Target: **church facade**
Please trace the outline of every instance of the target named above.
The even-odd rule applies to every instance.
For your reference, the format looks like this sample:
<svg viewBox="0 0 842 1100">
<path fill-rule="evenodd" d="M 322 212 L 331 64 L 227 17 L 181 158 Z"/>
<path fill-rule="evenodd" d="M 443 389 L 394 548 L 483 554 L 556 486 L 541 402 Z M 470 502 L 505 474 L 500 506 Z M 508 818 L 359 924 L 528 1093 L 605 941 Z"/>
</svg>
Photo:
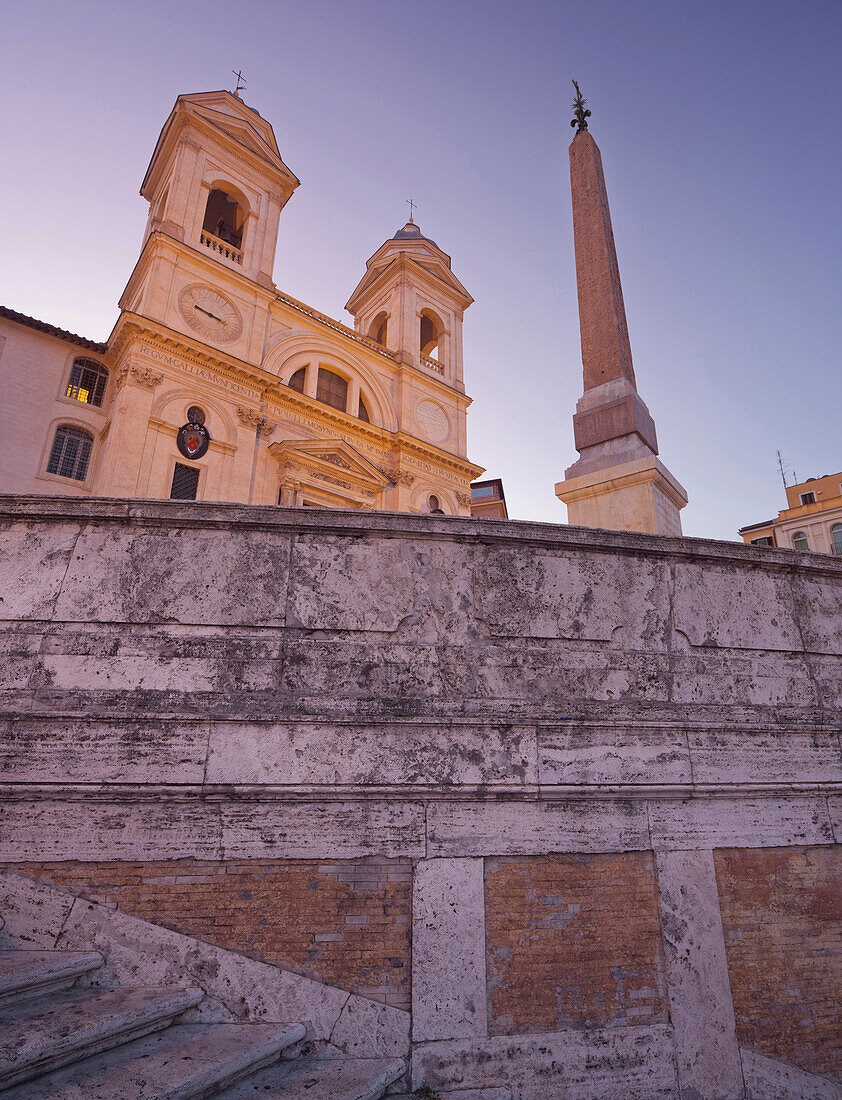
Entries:
<svg viewBox="0 0 842 1100">
<path fill-rule="evenodd" d="M 300 182 L 283 162 L 271 125 L 233 93 L 221 91 L 179 96 L 158 140 L 140 190 L 151 206 L 140 256 L 119 302 L 121 314 L 106 344 L 95 343 L 7 309 L 0 310 L 0 359 L 6 377 L 21 383 L 20 399 L 7 403 L 0 453 L 3 492 L 83 496 L 167 498 L 471 515 L 470 484 L 482 470 L 467 459 L 461 320 L 473 299 L 452 272 L 450 258 L 411 220 L 372 255 L 346 306 L 355 320 L 353 329 L 279 291 L 271 279 L 282 210 Z"/>
</svg>

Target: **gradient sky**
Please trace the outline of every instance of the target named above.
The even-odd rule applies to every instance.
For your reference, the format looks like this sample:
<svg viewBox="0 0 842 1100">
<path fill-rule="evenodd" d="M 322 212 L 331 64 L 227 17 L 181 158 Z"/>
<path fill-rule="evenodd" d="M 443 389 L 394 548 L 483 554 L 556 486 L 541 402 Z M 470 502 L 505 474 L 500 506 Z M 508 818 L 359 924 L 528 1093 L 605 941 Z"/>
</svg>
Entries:
<svg viewBox="0 0 842 1100">
<path fill-rule="evenodd" d="M 842 208 L 842 5 L 839 1 L 533 0 L 293 0 L 142 4 L 37 1 L 4 6 L 0 179 L 4 203 L 0 303 L 90 337 L 104 340 L 117 317 L 117 300 L 136 259 L 147 211 L 138 189 L 159 131 L 178 93 L 232 87 L 230 69 L 241 67 L 249 81 L 245 99 L 273 124 L 283 158 L 303 182 L 282 215 L 274 278 L 281 289 L 350 324 L 343 308 L 371 253 L 405 221 L 412 196 L 419 226 L 453 257 L 453 270 L 476 299 L 465 318 L 465 379 L 474 403 L 468 414 L 469 456 L 503 479 L 512 518 L 565 522 L 566 512 L 552 488 L 575 457 L 571 417 L 582 386 L 568 172 L 570 77 L 577 77 L 593 111 L 590 130 L 602 149 L 639 389 L 656 421 L 662 459 L 690 494 L 682 516 L 685 534 L 734 540 L 739 526 L 769 518 L 785 505 L 775 449 L 800 479 L 842 470 L 840 291 Z"/>
</svg>

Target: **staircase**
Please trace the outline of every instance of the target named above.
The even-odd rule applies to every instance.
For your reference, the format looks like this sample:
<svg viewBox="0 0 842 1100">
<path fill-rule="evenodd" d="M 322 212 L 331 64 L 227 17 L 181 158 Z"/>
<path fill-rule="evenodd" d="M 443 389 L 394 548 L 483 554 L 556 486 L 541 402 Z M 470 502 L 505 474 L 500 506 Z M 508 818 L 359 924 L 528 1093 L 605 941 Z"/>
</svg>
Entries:
<svg viewBox="0 0 842 1100">
<path fill-rule="evenodd" d="M 24 950 L 0 952 L 0 1096 L 7 1100 L 197 1100 L 214 1097 L 235 1100 L 258 1096 L 267 1100 L 379 1100 L 389 1086 L 407 1071 L 403 1059 L 328 1059 L 294 1058 L 295 1048 L 305 1037 L 304 1025 L 248 1024 L 183 1024 L 178 1018 L 202 1002 L 202 991 L 169 987 L 102 990 L 77 984 L 102 967 L 102 956 L 93 952 Z"/>
</svg>

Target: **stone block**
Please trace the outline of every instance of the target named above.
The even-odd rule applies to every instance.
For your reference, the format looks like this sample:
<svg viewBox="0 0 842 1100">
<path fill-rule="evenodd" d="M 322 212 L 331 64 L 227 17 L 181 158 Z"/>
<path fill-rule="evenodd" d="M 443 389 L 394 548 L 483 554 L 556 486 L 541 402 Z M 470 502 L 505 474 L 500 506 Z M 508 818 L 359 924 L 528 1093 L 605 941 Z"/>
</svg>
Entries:
<svg viewBox="0 0 842 1100">
<path fill-rule="evenodd" d="M 552 638 L 609 641 L 617 634 L 625 644 L 656 651 L 666 649 L 666 628 L 669 612 L 666 564 L 647 558 L 539 552 L 526 555 L 514 549 L 493 548 L 477 568 L 474 589 L 476 617 L 484 623 L 492 637 Z"/>
<path fill-rule="evenodd" d="M 330 1044 L 345 1056 L 350 1058 L 401 1057 L 408 1055 L 410 1043 L 410 1013 L 354 995 L 349 995 L 330 1036 Z"/>
<path fill-rule="evenodd" d="M 425 853 L 424 811 L 421 803 L 356 802 L 280 803 L 222 803 L 221 808 L 223 858 L 278 858 L 299 859 L 331 857 L 341 859 L 377 854 L 392 857 L 422 858 Z"/>
<path fill-rule="evenodd" d="M 829 815 L 831 822 L 835 844 L 842 844 L 842 795 L 837 795 L 829 795 L 827 799 Z"/>
<path fill-rule="evenodd" d="M 51 620 L 73 550 L 81 529 L 78 523 L 55 524 L 9 520 L 5 519 L 0 528 L 0 620 Z"/>
<path fill-rule="evenodd" d="M 791 732 L 691 731 L 688 736 L 694 781 L 698 783 L 723 783 L 740 784 L 771 783 L 842 782 L 842 755 L 838 735 L 822 732 Z"/>
<path fill-rule="evenodd" d="M 414 1042 L 438 1039 L 485 1037 L 487 1028 L 485 934 L 483 866 L 482 859 L 424 859 L 416 865 L 413 892 L 412 981 L 413 1037 Z"/>
<path fill-rule="evenodd" d="M 359 785 L 494 785 L 499 784 L 520 785 L 537 782 L 535 728 L 498 724 L 415 721 L 411 723 L 366 721 L 362 719 L 354 723 L 302 722 L 265 723 L 213 722 L 211 728 L 206 781 L 298 785 L 354 784 Z"/>
<path fill-rule="evenodd" d="M 607 1096 L 629 1100 L 679 1100 L 670 1029 L 662 1025 L 647 1028 L 628 1027 L 582 1031 L 572 1030 L 535 1036 L 506 1036 L 433 1042 L 414 1047 L 412 1059 L 412 1082 L 415 1087 L 423 1083 L 444 1091 L 477 1088 L 511 1087 L 518 1100 L 606 1100 Z"/>
<path fill-rule="evenodd" d="M 48 885 L 4 869 L 0 869 L 0 915 L 5 923 L 0 928 L 0 950 L 21 950 L 29 948 L 53 949 L 73 905 L 73 897 Z"/>
<path fill-rule="evenodd" d="M 214 806 L 169 800 L 153 802 L 89 801 L 6 801 L 0 808 L 0 862 L 80 860 L 164 859 L 190 855 L 199 858 L 220 858 L 220 828 L 218 811 Z"/>
<path fill-rule="evenodd" d="M 697 798 L 688 800 L 650 800 L 649 805 L 649 818 L 653 847 L 656 851 L 709 849 L 727 847 L 774 847 L 778 846 L 833 843 L 833 834 L 826 801 L 822 796 L 800 796 L 783 797 L 777 795 L 766 797 Z"/>
<path fill-rule="evenodd" d="M 808 653 L 825 654 L 838 658 L 842 650 L 842 577 L 819 577 L 795 573 L 792 582 L 799 624 L 802 632 L 804 648 Z"/>
<path fill-rule="evenodd" d="M 57 620 L 150 623 L 283 625 L 285 621 L 290 547 L 289 535 L 276 531 L 209 529 L 186 527 L 129 527 L 101 524 L 87 526 L 75 545 L 55 611 Z"/>
<path fill-rule="evenodd" d="M 660 852 L 657 857 L 657 869 L 670 1005 L 670 1017 L 673 1025 L 677 1066 L 682 1097 L 715 1097 L 721 1100 L 741 1100 L 743 1084 L 715 871 L 712 851 Z"/>
<path fill-rule="evenodd" d="M 199 783 L 203 780 L 209 723 L 155 720 L 141 722 L 131 719 L 108 721 L 61 718 L 22 718 L 0 721 L 0 769 L 6 781 L 37 783 L 64 783 L 74 781 L 89 783 Z"/>
<path fill-rule="evenodd" d="M 541 728 L 538 732 L 538 760 L 539 780 L 542 785 L 616 784 L 689 783 L 691 779 L 690 757 L 685 732 L 681 729 L 633 729 L 610 726 L 592 727 L 572 723 L 562 728 Z"/>
<path fill-rule="evenodd" d="M 619 800 L 608 801 L 577 799 L 563 802 L 489 803 L 451 802 L 431 803 L 427 819 L 428 857 L 456 857 L 517 854 L 619 851 L 647 849 L 649 845 L 645 803 Z"/>
<path fill-rule="evenodd" d="M 799 1068 L 741 1047 L 746 1100 L 842 1100 L 842 1083 L 817 1075 L 809 1073 Z"/>
<path fill-rule="evenodd" d="M 754 650 L 801 652 L 804 646 L 796 617 L 795 602 L 788 573 L 761 569 L 748 570 L 716 565 L 678 562 L 674 567 L 674 602 L 675 628 L 687 637 L 693 646 Z"/>
</svg>

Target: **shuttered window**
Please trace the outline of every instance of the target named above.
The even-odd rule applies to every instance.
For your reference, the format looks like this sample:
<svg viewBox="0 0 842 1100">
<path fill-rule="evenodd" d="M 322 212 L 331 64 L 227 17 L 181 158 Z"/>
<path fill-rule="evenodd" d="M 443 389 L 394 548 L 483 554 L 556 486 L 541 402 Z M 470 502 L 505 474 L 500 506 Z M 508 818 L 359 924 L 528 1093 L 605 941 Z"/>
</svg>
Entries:
<svg viewBox="0 0 842 1100">
<path fill-rule="evenodd" d="M 87 432 L 72 426 L 64 425 L 57 428 L 47 468 L 48 473 L 83 481 L 86 479 L 94 440 Z"/>
</svg>

